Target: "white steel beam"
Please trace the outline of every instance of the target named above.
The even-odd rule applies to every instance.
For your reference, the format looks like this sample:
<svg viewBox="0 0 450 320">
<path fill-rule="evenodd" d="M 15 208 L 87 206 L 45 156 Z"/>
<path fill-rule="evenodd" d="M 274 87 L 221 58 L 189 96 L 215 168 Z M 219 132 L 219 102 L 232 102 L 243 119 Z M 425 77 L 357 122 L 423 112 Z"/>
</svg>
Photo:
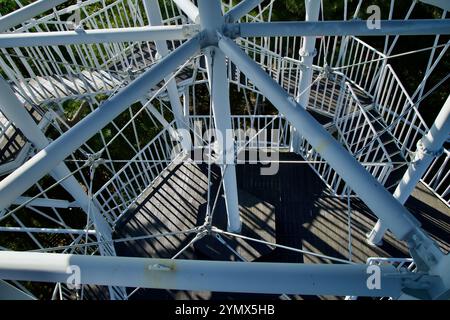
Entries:
<svg viewBox="0 0 450 320">
<path fill-rule="evenodd" d="M 249 57 L 231 40 L 222 36 L 219 42 L 219 47 L 274 105 L 296 128 L 299 132 L 346 182 L 377 216 L 386 223 L 398 239 L 407 241 L 413 257 L 423 259 L 425 265 L 433 265 L 442 258 L 443 254 L 435 242 L 430 238 L 417 226 L 411 213 L 407 210 L 341 145 L 302 107 L 298 105 L 292 97 Z"/>
<path fill-rule="evenodd" d="M 200 23 L 199 11 L 192 1 L 188 0 L 173 0 L 173 1 L 182 12 L 192 21 L 197 24 Z"/>
<path fill-rule="evenodd" d="M 230 9 L 224 16 L 226 22 L 235 22 L 246 15 L 248 13 L 260 4 L 263 0 L 243 0 L 235 6 Z"/>
<path fill-rule="evenodd" d="M 409 197 L 427 169 L 436 156 L 439 150 L 442 150 L 443 145 L 447 140 L 450 133 L 450 95 L 447 99 L 438 115 L 434 123 L 426 135 L 418 142 L 413 161 L 409 166 L 402 179 L 394 192 L 394 197 L 403 205 Z M 381 243 L 384 235 L 388 228 L 388 227 L 381 218 L 367 237 L 370 244 L 377 245 Z"/>
<path fill-rule="evenodd" d="M 314 57 L 316 53 L 315 47 L 316 37 L 312 36 L 313 37 L 303 37 L 302 46 L 299 53 L 302 62 L 301 69 L 300 78 L 298 86 L 298 92 L 296 100 L 300 106 L 307 108 L 309 103 L 310 93 L 313 74 L 312 66 Z M 319 17 L 321 1 L 313 0 L 305 0 L 306 14 L 305 21 L 317 21 Z M 297 150 L 300 137 L 294 128 L 292 131 L 293 136 L 291 150 Z"/>
<path fill-rule="evenodd" d="M 85 142 L 132 104 L 144 96 L 158 83 L 166 76 L 191 57 L 200 49 L 200 42 L 199 37 L 194 37 L 186 42 L 159 62 L 146 71 L 130 84 L 106 101 L 98 108 L 58 138 L 5 178 L 0 183 L 0 208 L 7 208 L 18 197 L 36 182 L 50 171 Z"/>
<path fill-rule="evenodd" d="M 417 278 L 422 276 L 414 273 L 402 274 L 392 266 L 379 266 L 381 287 L 377 289 L 370 289 L 367 284 L 371 273 L 367 272 L 367 264 L 307 264 L 239 262 L 159 259 L 126 257 L 110 257 L 79 255 L 2 251 L 0 255 L 0 278 L 7 280 L 19 280 L 66 283 L 73 274 L 74 266 L 78 266 L 80 273 L 74 277 L 79 276 L 80 284 L 87 284 L 181 290 L 289 294 L 322 295 L 388 296 L 399 297 L 404 280 L 413 277 Z"/>
<path fill-rule="evenodd" d="M 26 6 L 8 14 L 0 18 L 0 32 L 3 32 L 39 15 L 40 14 L 52 9 L 61 4 L 69 0 L 38 0 Z"/>
<path fill-rule="evenodd" d="M 420 19 L 416 20 L 380 20 L 381 28 L 377 29 L 369 29 L 366 21 L 346 21 L 294 22 L 243 23 L 226 25 L 224 34 L 233 37 L 266 37 L 289 36 L 344 36 L 348 35 L 363 36 L 402 35 L 422 35 L 445 34 L 450 34 L 450 19 Z"/>
<path fill-rule="evenodd" d="M 235 154 L 234 145 L 234 135 L 232 129 L 232 125 L 229 95 L 229 82 L 227 76 L 227 70 L 226 59 L 223 53 L 216 47 L 210 47 L 205 55 L 207 63 L 208 77 L 210 86 L 212 107 L 216 133 L 218 138 L 218 144 L 219 164 L 223 177 L 223 186 L 228 220 L 227 229 L 231 232 L 240 232 L 242 227 L 239 212 L 236 173 L 234 163 Z M 211 42 L 216 35 L 216 31 L 222 26 L 224 18 L 222 13 L 220 0 L 198 0 L 202 28 L 206 31 Z"/>
<path fill-rule="evenodd" d="M 199 25 L 184 25 L 182 26 L 150 26 L 109 29 L 87 30 L 64 31 L 46 32 L 38 32 L 16 33 L 0 34 L 0 47 L 21 47 L 66 45 L 87 44 L 112 43 L 117 42 L 163 41 L 170 40 L 181 40 L 190 38 L 199 32 Z"/>
<path fill-rule="evenodd" d="M 172 111 L 176 122 L 177 128 L 182 129 L 186 129 L 186 125 L 187 121 L 183 114 L 183 107 L 180 100 L 177 84 L 175 79 L 171 79 L 173 73 L 171 73 L 165 77 L 165 81 L 167 84 L 166 88 L 169 99 L 171 106 Z M 157 0 L 144 0 L 144 7 L 148 17 L 149 23 L 152 26 L 161 26 L 163 23 L 159 4 Z M 160 57 L 163 57 L 170 53 L 166 41 L 155 41 L 155 45 L 158 53 Z"/>
</svg>

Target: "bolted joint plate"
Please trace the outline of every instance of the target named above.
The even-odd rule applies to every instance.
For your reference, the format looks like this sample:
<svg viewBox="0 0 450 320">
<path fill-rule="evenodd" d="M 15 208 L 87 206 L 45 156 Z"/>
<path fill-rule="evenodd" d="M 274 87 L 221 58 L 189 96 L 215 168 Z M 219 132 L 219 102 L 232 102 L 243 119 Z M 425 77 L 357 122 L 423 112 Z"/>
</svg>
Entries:
<svg viewBox="0 0 450 320">
<path fill-rule="evenodd" d="M 203 31 L 199 33 L 200 45 L 202 49 L 213 46 L 217 46 L 219 40 L 218 33 L 219 32 L 204 30 Z"/>
<path fill-rule="evenodd" d="M 222 34 L 227 37 L 231 39 L 235 39 L 239 37 L 240 35 L 240 25 L 238 24 L 224 24 L 222 30 Z"/>
</svg>

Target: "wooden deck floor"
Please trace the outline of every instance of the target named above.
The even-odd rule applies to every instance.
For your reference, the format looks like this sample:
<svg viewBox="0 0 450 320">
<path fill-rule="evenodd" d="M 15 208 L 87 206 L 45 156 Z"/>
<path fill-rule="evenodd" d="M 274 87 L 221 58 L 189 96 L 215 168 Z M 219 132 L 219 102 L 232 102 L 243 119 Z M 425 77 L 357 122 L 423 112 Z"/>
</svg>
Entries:
<svg viewBox="0 0 450 320">
<path fill-rule="evenodd" d="M 347 200 L 339 199 L 330 195 L 321 181 L 307 164 L 281 164 L 278 173 L 272 176 L 260 176 L 260 165 L 238 165 L 237 170 L 240 210 L 245 223 L 241 234 L 341 259 L 350 259 L 348 230 L 349 214 Z M 150 190 L 141 198 L 136 207 L 121 223 L 117 229 L 116 238 L 185 230 L 202 224 L 206 210 L 207 188 L 207 172 L 205 166 L 185 163 L 171 170 Z M 368 257 L 406 257 L 408 253 L 406 246 L 388 233 L 381 248 L 367 245 L 365 235 L 375 224 L 376 218 L 361 201 L 353 199 L 350 204 L 351 210 L 351 260 L 357 262 L 365 262 Z M 446 206 L 435 203 L 430 208 L 430 192 L 420 185 L 406 205 L 423 224 L 424 229 L 431 233 L 445 251 L 450 249 L 450 211 Z M 247 260 L 279 262 L 330 263 L 329 259 L 264 246 L 256 246 L 250 242 L 224 237 L 229 245 Z M 191 240 L 194 235 L 185 235 L 147 240 L 143 240 L 123 243 L 116 247 L 118 255 L 132 256 L 161 257 L 169 258 Z M 205 237 L 184 253 L 179 258 L 215 260 L 241 260 L 236 254 L 212 237 Z M 261 295 L 250 295 L 202 292 L 182 292 L 141 289 L 132 297 L 138 299 L 250 299 Z M 213 224 L 221 228 L 225 228 L 225 208 L 223 200 L 220 196 L 217 208 L 214 214 Z M 220 175 L 219 168 L 215 168 L 212 177 L 212 195 L 216 194 Z M 282 153 L 280 160 L 302 160 L 298 155 Z M 277 296 L 264 296 L 269 299 Z M 328 299 L 333 297 L 319 297 Z"/>
</svg>

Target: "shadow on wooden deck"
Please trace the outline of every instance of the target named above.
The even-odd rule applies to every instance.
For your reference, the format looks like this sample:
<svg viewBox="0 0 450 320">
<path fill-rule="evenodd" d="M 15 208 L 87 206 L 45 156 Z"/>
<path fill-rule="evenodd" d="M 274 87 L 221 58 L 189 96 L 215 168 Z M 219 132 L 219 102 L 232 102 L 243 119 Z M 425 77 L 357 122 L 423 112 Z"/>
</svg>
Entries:
<svg viewBox="0 0 450 320">
<path fill-rule="evenodd" d="M 306 163 L 285 163 L 280 165 L 277 175 L 260 176 L 260 165 L 237 165 L 240 212 L 244 223 L 243 235 L 340 259 L 349 260 L 349 214 L 347 200 L 330 196 L 322 182 Z M 115 238 L 119 238 L 187 230 L 203 224 L 206 210 L 207 192 L 207 166 L 184 162 L 166 173 L 158 183 L 141 197 L 136 207 L 118 226 Z M 246 260 L 276 262 L 307 263 L 331 263 L 331 259 L 261 245 L 227 236 L 223 236 L 228 248 L 212 236 L 206 236 L 185 251 L 178 257 L 186 259 L 221 260 L 239 260 L 243 256 Z M 382 247 L 371 247 L 366 242 L 366 235 L 376 222 L 376 218 L 360 200 L 352 199 L 351 204 L 351 259 L 355 262 L 365 262 L 368 257 L 407 257 L 408 253 L 405 244 L 397 240 L 388 232 Z M 195 236 L 191 234 L 127 242 L 116 245 L 117 254 L 127 256 L 155 257 L 170 258 L 190 241 Z M 407 203 L 412 212 L 422 220 L 424 228 L 436 238 L 445 251 L 449 249 L 450 214 L 430 207 L 414 195 Z M 141 289 L 131 298 L 140 299 L 233 299 L 278 298 L 273 295 L 173 291 Z M 212 224 L 224 230 L 226 226 L 226 213 L 224 200 L 220 193 Z M 220 169 L 213 166 L 211 194 L 211 202 L 213 202 L 220 182 Z M 299 156 L 288 153 L 280 153 L 280 160 L 303 160 Z M 318 298 L 296 296 L 295 298 Z M 320 297 L 328 299 L 336 297 Z"/>
</svg>

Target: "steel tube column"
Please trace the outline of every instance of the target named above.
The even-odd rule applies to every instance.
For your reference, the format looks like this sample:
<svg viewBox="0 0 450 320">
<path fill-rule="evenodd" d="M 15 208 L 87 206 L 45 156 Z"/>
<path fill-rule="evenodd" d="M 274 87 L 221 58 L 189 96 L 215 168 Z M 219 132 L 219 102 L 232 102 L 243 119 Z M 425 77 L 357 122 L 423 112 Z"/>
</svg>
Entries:
<svg viewBox="0 0 450 320">
<path fill-rule="evenodd" d="M 56 46 L 61 45 L 92 44 L 122 42 L 156 41 L 177 40 L 181 40 L 190 38 L 199 32 L 199 25 L 184 25 L 182 26 L 152 26 L 109 29 L 87 30 L 65 31 L 43 32 L 16 33 L 0 34 L 0 47 L 4 48 L 10 47 Z"/>
<path fill-rule="evenodd" d="M 34 144 L 37 149 L 41 150 L 48 146 L 49 142 L 45 136 L 20 102 L 4 79 L 0 77 L 0 108 L 3 114 L 18 127 L 27 139 Z M 90 199 L 84 191 L 82 187 L 74 177 L 72 175 L 60 183 L 64 188 L 75 200 L 87 215 L 88 211 Z M 112 240 L 111 229 L 109 225 L 101 214 L 94 202 L 90 207 L 90 213 L 96 229 L 98 232 L 97 241 Z M 64 163 L 61 162 L 51 170 L 50 175 L 57 181 L 69 175 L 70 171 Z M 103 245 L 99 247 L 103 252 Z M 15 201 L 21 197 L 16 199 L 12 199 Z M 3 193 L 1 193 L 3 198 Z"/>
<path fill-rule="evenodd" d="M 94 111 L 46 147 L 0 182 L 0 208 L 6 208 L 18 197 L 37 181 L 56 166 L 102 128 L 110 122 L 133 103 L 145 95 L 158 83 L 166 76 L 191 57 L 200 49 L 200 41 L 198 37 L 194 37 L 182 45 L 144 73 L 126 87 L 113 96 Z"/>
<path fill-rule="evenodd" d="M 415 224 L 415 220 L 409 212 L 366 170 L 302 107 L 297 104 L 274 80 L 251 59 L 230 39 L 222 37 L 219 42 L 219 47 L 260 90 L 296 128 L 299 132 L 348 184 L 378 217 L 384 220 L 399 240 L 406 240 L 414 257 L 420 256 L 425 259 L 425 264 L 432 264 L 441 259 L 443 254 L 435 243 Z"/>
<path fill-rule="evenodd" d="M 223 177 L 223 184 L 228 220 L 227 229 L 232 232 L 241 232 L 241 222 L 239 214 L 238 198 L 235 167 L 234 164 L 234 135 L 232 131 L 232 124 L 229 97 L 229 83 L 227 77 L 227 67 L 224 54 L 216 47 L 210 47 L 205 55 L 207 62 L 213 112 L 216 134 L 219 138 L 218 145 L 219 163 Z M 217 36 L 216 33 L 222 27 L 223 19 L 220 0 L 199 0 L 198 2 L 202 28 L 206 31 L 207 42 L 214 42 Z"/>
<path fill-rule="evenodd" d="M 428 133 L 418 142 L 414 160 L 413 161 L 408 168 L 394 193 L 394 197 L 403 205 L 409 197 L 435 157 L 437 152 L 440 150 L 447 139 L 450 132 L 450 96 L 449 96 Z M 388 228 L 386 224 L 380 218 L 368 236 L 368 241 L 370 244 L 377 245 L 381 243 L 384 235 Z"/>
<path fill-rule="evenodd" d="M 381 20 L 381 29 L 368 29 L 366 21 L 331 21 L 309 22 L 281 22 L 259 23 L 250 23 L 230 24 L 225 27 L 224 35 L 247 37 L 267 37 L 290 36 L 343 36 L 347 35 L 362 36 L 399 35 L 421 35 L 444 34 L 450 34 L 450 19 L 420 19 L 416 20 Z"/>
<path fill-rule="evenodd" d="M 312 82 L 313 70 L 312 71 L 313 60 L 316 53 L 315 45 L 316 41 L 316 37 L 312 36 L 313 37 L 303 37 L 303 42 L 299 53 L 302 63 L 301 68 L 300 79 L 298 87 L 298 94 L 296 100 L 300 106 L 307 108 L 310 96 L 310 87 Z M 305 0 L 306 14 L 305 21 L 317 21 L 319 17 L 320 7 L 321 1 L 313 0 Z M 297 150 L 300 137 L 294 128 L 291 150 L 295 152 Z"/>
<path fill-rule="evenodd" d="M 41 253 L 0 251 L 0 278 L 7 280 L 19 280 L 66 283 L 71 275 L 72 266 L 79 267 L 81 284 L 90 284 L 165 289 L 204 291 L 237 292 L 284 294 L 377 296 L 399 296 L 402 288 L 402 281 L 409 276 L 402 274 L 392 266 L 380 266 L 380 289 L 369 289 L 367 285 L 370 274 L 365 264 L 322 264 L 264 263 L 182 260 L 121 257 L 110 257 Z"/>
<path fill-rule="evenodd" d="M 175 79 L 171 79 L 172 73 L 165 77 L 165 81 L 167 85 L 166 89 L 177 126 L 177 128 L 181 129 L 185 129 L 188 127 L 186 125 L 187 121 L 183 113 L 183 107 L 180 100 L 177 84 Z M 153 26 L 161 26 L 163 23 L 159 4 L 157 0 L 144 0 L 144 7 L 149 20 L 149 24 Z M 164 41 L 155 41 L 156 48 L 158 53 L 160 57 L 164 57 L 170 52 L 167 45 L 167 43 L 164 39 Z"/>
<path fill-rule="evenodd" d="M 443 10 L 450 11 L 450 3 L 447 1 L 449 0 L 419 0 L 422 2 L 426 3 L 430 5 L 436 6 L 442 8 Z"/>
</svg>

